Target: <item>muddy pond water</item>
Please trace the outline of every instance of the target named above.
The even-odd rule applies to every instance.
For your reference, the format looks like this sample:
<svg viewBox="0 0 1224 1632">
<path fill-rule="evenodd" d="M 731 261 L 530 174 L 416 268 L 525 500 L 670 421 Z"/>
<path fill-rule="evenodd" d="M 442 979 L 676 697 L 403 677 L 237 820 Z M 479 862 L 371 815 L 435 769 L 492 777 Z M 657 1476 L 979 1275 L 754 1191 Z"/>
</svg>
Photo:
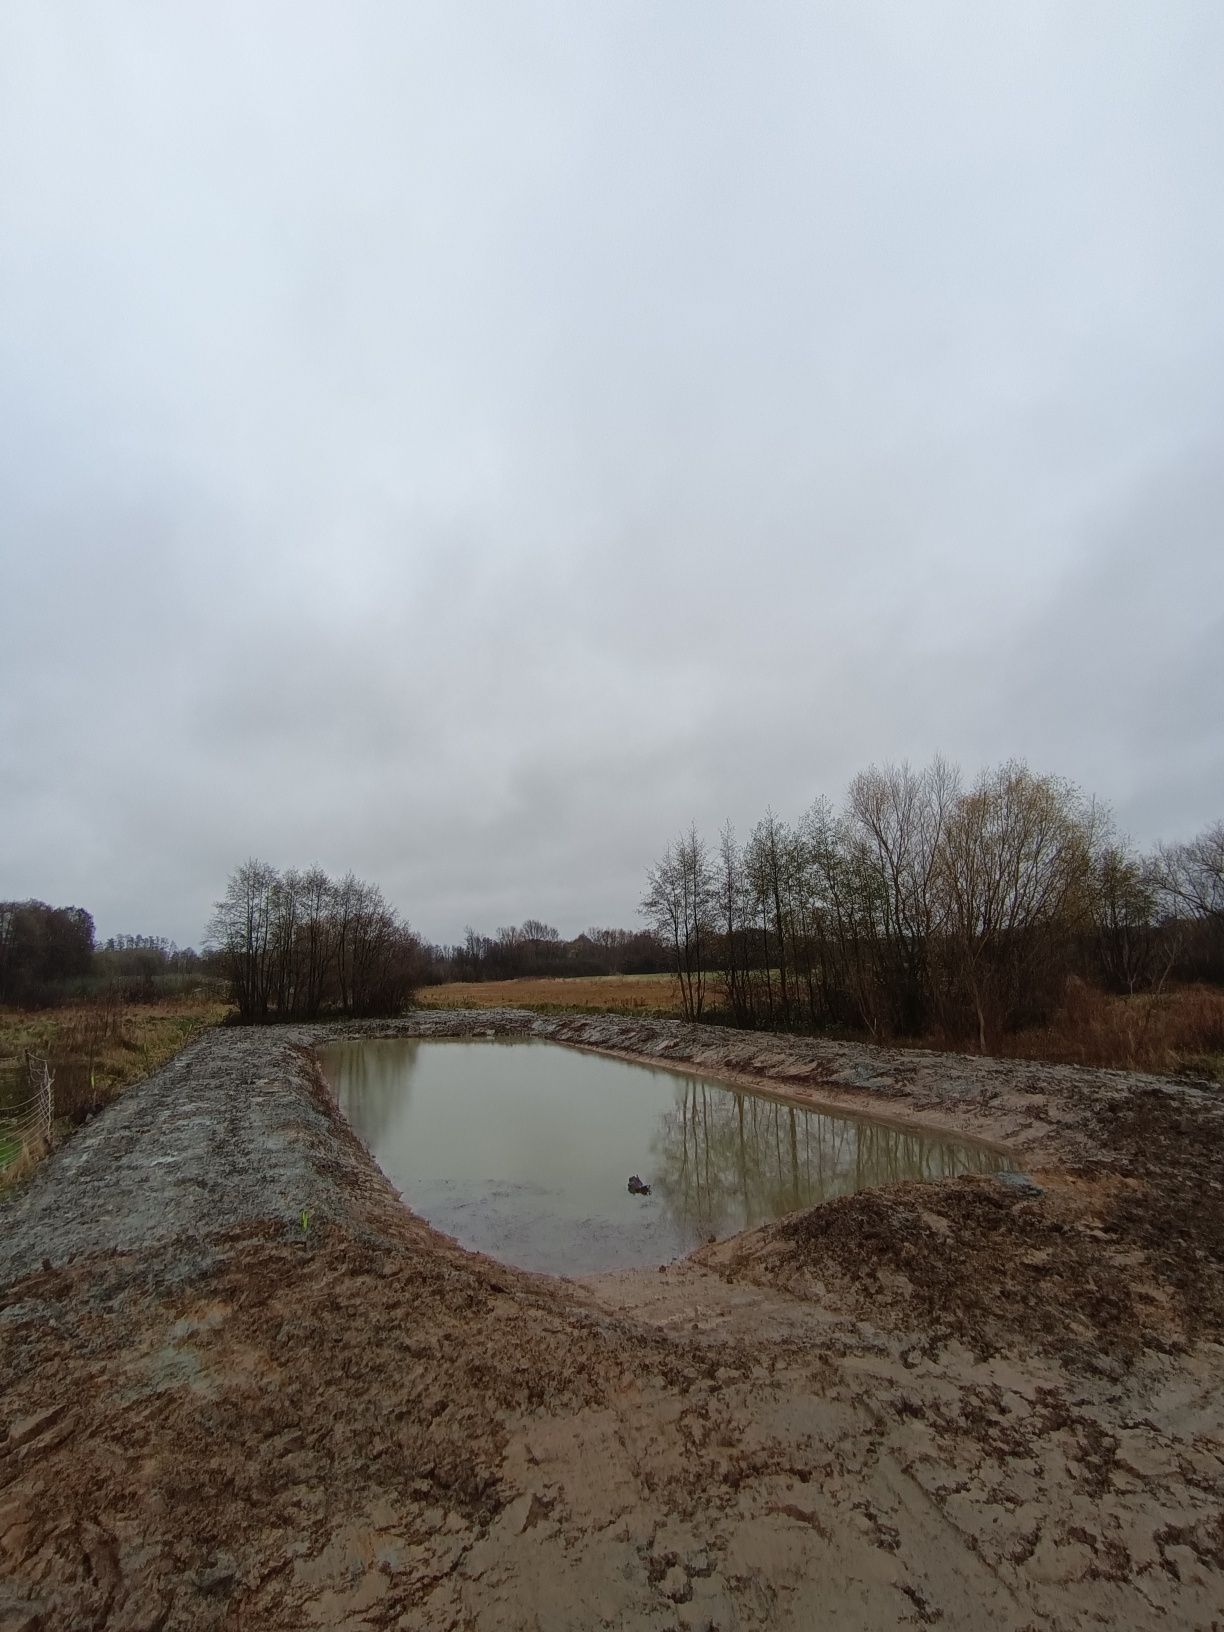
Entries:
<svg viewBox="0 0 1224 1632">
<path fill-rule="evenodd" d="M 574 1275 L 664 1263 L 704 1242 L 862 1188 L 1006 1168 L 1006 1159 L 987 1149 L 908 1131 L 885 1123 L 818 1113 L 687 1074 L 587 1054 L 539 1040 L 392 1040 L 340 1042 L 319 1049 L 320 1061 L 343 1112 L 413 1211 L 466 1246 L 528 1270 Z M 649 1197 L 631 1195 L 626 1184 L 634 1173 L 652 1188 Z"/>
</svg>

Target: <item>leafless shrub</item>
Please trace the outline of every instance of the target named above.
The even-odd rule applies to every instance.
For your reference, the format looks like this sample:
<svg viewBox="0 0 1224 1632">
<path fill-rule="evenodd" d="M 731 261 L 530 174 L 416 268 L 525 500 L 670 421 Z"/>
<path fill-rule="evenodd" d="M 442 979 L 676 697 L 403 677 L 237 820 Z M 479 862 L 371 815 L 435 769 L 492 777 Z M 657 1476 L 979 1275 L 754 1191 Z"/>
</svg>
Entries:
<svg viewBox="0 0 1224 1632">
<path fill-rule="evenodd" d="M 254 859 L 235 870 L 210 922 L 207 939 L 228 973 L 233 1000 L 243 1021 L 314 1017 L 327 1008 L 353 1016 L 397 1013 L 410 1001 L 420 975 L 421 947 L 418 938 L 386 901 L 380 889 L 349 874 L 336 883 L 319 869 L 282 872 Z"/>
</svg>

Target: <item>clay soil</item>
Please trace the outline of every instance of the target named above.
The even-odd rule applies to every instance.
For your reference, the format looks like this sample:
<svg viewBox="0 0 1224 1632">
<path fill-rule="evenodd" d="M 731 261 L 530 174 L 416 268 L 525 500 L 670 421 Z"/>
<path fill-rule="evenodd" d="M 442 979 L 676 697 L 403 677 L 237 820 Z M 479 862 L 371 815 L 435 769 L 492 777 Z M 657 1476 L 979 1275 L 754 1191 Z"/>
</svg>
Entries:
<svg viewBox="0 0 1224 1632">
<path fill-rule="evenodd" d="M 1213 1091 L 1138 1076 L 756 1036 L 641 1019 L 494 1012 L 421 1014 L 387 1027 L 214 1030 L 94 1119 L 0 1204 L 0 1628 L 235 1628 L 838 1628 L 1224 1628 L 1224 1102 Z M 761 1090 L 1004 1144 L 1026 1178 L 968 1178 L 851 1196 L 717 1245 L 667 1269 L 568 1282 L 527 1275 L 461 1250 L 407 1211 L 331 1104 L 309 1049 L 325 1035 L 485 1032 L 531 1035 L 723 1075 Z"/>
</svg>

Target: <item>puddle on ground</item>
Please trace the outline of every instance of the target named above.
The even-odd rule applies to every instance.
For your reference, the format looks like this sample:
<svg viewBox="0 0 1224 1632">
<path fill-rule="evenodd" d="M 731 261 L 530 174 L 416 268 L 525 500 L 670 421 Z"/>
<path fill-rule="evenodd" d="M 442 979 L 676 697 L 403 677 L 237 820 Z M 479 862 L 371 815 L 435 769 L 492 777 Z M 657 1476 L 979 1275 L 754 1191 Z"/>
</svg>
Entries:
<svg viewBox="0 0 1224 1632">
<path fill-rule="evenodd" d="M 1002 1170 L 1009 1164 L 996 1152 L 875 1122 L 803 1109 L 687 1074 L 590 1055 L 536 1039 L 393 1039 L 334 1043 L 319 1049 L 320 1062 L 349 1121 L 413 1210 L 462 1244 L 523 1268 L 568 1276 L 660 1264 L 682 1255 L 712 1237 L 723 1237 L 832 1197 L 887 1183 Z M 627 1193 L 628 1178 L 636 1173 L 652 1190 L 645 1198 Z"/>
</svg>

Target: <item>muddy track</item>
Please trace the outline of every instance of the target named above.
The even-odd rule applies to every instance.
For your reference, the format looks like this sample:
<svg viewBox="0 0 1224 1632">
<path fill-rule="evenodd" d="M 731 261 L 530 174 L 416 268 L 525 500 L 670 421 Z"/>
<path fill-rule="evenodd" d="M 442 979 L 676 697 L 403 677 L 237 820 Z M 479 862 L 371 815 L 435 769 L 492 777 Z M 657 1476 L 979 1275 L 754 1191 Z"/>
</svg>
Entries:
<svg viewBox="0 0 1224 1632">
<path fill-rule="evenodd" d="M 390 1026 L 212 1032 L 82 1130 L 0 1207 L 0 1628 L 675 1627 L 1224 1627 L 1224 1105 L 1209 1092 L 1139 1077 L 803 1042 L 658 1022 L 495 1013 L 419 1015 Z M 776 1092 L 1005 1143 L 1035 1183 L 964 1179 L 846 1198 L 714 1247 L 669 1270 L 566 1283 L 525 1275 L 460 1250 L 407 1212 L 330 1103 L 307 1050 L 324 1035 L 487 1031 L 518 1032 L 716 1073 Z"/>
</svg>

